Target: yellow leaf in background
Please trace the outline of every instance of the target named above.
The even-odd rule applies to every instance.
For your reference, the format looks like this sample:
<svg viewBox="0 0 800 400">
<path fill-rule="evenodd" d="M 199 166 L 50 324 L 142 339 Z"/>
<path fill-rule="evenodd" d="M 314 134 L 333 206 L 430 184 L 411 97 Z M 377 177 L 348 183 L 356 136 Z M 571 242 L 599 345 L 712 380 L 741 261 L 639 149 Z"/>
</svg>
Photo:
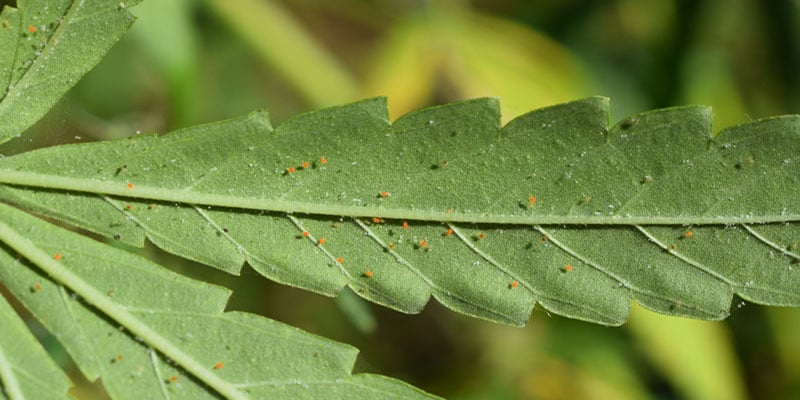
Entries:
<svg viewBox="0 0 800 400">
<path fill-rule="evenodd" d="M 534 30 L 508 21 L 479 14 L 466 9 L 453 6 L 433 6 L 424 14 L 411 15 L 392 28 L 375 62 L 365 90 L 367 95 L 387 95 L 390 99 L 390 113 L 395 116 L 427 104 L 433 99 L 454 100 L 481 97 L 500 97 L 503 101 L 503 120 L 507 121 L 531 109 L 594 94 L 593 84 L 581 65 L 564 47 Z"/>
</svg>

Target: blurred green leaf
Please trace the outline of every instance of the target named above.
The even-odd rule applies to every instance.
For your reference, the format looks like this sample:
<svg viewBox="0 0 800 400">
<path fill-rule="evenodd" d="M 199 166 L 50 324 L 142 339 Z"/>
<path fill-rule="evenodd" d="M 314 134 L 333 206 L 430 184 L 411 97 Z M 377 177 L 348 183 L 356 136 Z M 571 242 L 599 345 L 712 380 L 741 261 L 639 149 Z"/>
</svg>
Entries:
<svg viewBox="0 0 800 400">
<path fill-rule="evenodd" d="M 365 334 L 369 334 L 374 332 L 377 326 L 377 322 L 375 318 L 374 314 L 364 301 L 350 290 L 341 290 L 336 300 L 340 309 L 360 333 Z"/>
<path fill-rule="evenodd" d="M 191 13 L 197 2 L 190 0 L 172 0 L 168 1 L 147 1 L 136 9 L 139 19 L 130 34 L 151 58 L 170 90 L 171 100 L 169 104 L 172 108 L 173 126 L 184 126 L 197 123 L 201 96 L 199 67 L 201 63 L 197 40 L 196 26 L 191 23 Z"/>
<path fill-rule="evenodd" d="M 120 1 L 114 0 L 71 1 L 67 0 L 29 0 L 19 2 L 20 9 L 5 7 L 0 15 L 0 144 L 16 137 L 37 121 L 114 45 L 133 23 L 134 18 L 126 9 L 137 4 L 139 0 Z"/>
<path fill-rule="evenodd" d="M 800 378 L 800 344 L 796 339 L 795 333 L 800 331 L 800 314 L 789 309 L 772 309 L 769 314 L 769 318 L 775 338 L 775 343 L 777 348 L 777 353 L 786 372 L 786 374 L 793 378 Z M 800 394 L 800 386 L 796 391 Z"/>
<path fill-rule="evenodd" d="M 357 86 L 352 77 L 327 50 L 323 47 L 286 11 L 278 4 L 272 1 L 258 0 L 241 0 L 233 2 L 225 0 L 209 0 L 205 3 L 211 7 L 248 43 L 252 46 L 257 55 L 278 72 L 291 84 L 315 107 L 328 106 L 355 99 L 357 91 Z"/>
<path fill-rule="evenodd" d="M 727 330 L 724 325 L 681 318 L 664 318 L 645 311 L 637 307 L 631 316 L 628 326 L 633 333 L 642 352 L 648 355 L 655 365 L 676 385 L 676 389 L 687 399 L 693 400 L 714 399 L 747 399 L 747 392 L 742 382 L 742 374 Z"/>
<path fill-rule="evenodd" d="M 437 36 L 432 23 L 425 17 L 406 19 L 392 27 L 384 39 L 379 52 L 370 65 L 371 69 L 365 82 L 363 92 L 369 96 L 385 96 L 392 99 L 389 110 L 393 119 L 417 108 L 421 104 L 427 104 L 434 96 L 439 71 L 443 60 L 442 38 Z"/>
<path fill-rule="evenodd" d="M 483 99 L 430 108 L 406 115 L 390 126 L 384 99 L 375 99 L 301 115 L 273 129 L 264 113 L 186 129 L 166 136 L 140 136 L 126 140 L 46 148 L 0 160 L 0 181 L 7 184 L 0 196 L 10 202 L 137 246 L 147 237 L 167 251 L 237 274 L 245 261 L 269 279 L 331 295 L 347 285 L 363 297 L 404 312 L 419 312 L 432 295 L 449 308 L 469 315 L 515 325 L 524 325 L 535 302 L 560 315 L 611 325 L 624 323 L 632 298 L 650 310 L 710 320 L 726 318 L 734 292 L 755 303 L 799 306 L 796 242 L 800 236 L 800 173 L 798 169 L 800 118 L 791 115 L 734 127 L 711 138 L 709 108 L 684 106 L 636 115 L 609 129 L 607 99 L 593 98 L 534 111 L 500 127 L 497 101 Z"/>
<path fill-rule="evenodd" d="M 682 70 L 686 71 L 683 76 L 681 101 L 690 103 L 711 105 L 715 111 L 713 116 L 715 126 L 724 127 L 747 121 L 747 109 L 742 93 L 735 78 L 735 72 L 731 57 L 737 57 L 726 50 L 727 42 L 734 43 L 742 33 L 742 29 L 751 29 L 741 22 L 748 20 L 755 11 L 754 6 L 740 1 L 723 2 L 712 1 L 701 3 L 698 12 L 702 14 L 701 20 L 707 20 L 713 15 L 714 24 L 700 24 L 683 62 Z M 732 7 L 733 2 L 737 5 Z"/>
<path fill-rule="evenodd" d="M 590 77 L 564 47 L 529 28 L 508 21 L 479 14 L 452 2 L 432 2 L 427 12 L 415 14 L 402 19 L 389 32 L 374 63 L 364 91 L 370 95 L 383 95 L 392 99 L 391 110 L 393 116 L 410 111 L 419 104 L 426 104 L 443 85 L 455 92 L 449 95 L 455 98 L 471 98 L 487 96 L 497 96 L 503 99 L 503 118 L 507 121 L 531 109 L 545 106 L 592 94 Z"/>
<path fill-rule="evenodd" d="M 360 396 L 381 399 L 433 397 L 390 378 L 370 374 L 349 375 L 358 350 L 255 315 L 238 312 L 223 312 L 229 294 L 227 290 L 177 275 L 145 259 L 54 226 L 6 205 L 0 205 L 0 238 L 6 245 L 0 253 L 0 277 L 9 290 L 62 342 L 88 379 L 102 378 L 104 386 L 115 399 L 135 399 L 168 397 L 178 399 L 217 398 L 218 393 L 230 399 L 261 398 L 354 398 Z M 12 359 L 0 366 L 23 370 L 32 358 L 19 354 L 32 346 L 12 350 Z M 0 368 L 4 386 L 15 388 L 13 377 L 3 373 L 9 368 Z M 13 255 L 17 251 L 24 259 Z"/>
</svg>

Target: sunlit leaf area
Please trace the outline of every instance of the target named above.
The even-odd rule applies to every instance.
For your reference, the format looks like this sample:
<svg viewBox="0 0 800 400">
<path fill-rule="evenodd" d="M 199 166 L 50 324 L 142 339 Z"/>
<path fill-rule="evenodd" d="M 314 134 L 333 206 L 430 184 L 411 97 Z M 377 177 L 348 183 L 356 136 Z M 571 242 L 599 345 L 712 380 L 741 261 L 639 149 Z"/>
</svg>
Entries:
<svg viewBox="0 0 800 400">
<path fill-rule="evenodd" d="M 73 89 L 19 139 L 0 145 L 4 157 L 64 143 L 83 143 L 180 129 L 266 110 L 273 127 L 300 113 L 386 95 L 390 120 L 425 107 L 483 97 L 498 97 L 502 125 L 530 110 L 598 95 L 610 97 L 610 127 L 638 112 L 695 103 L 710 106 L 713 131 L 771 116 L 800 113 L 800 5 L 797 1 L 717 0 L 609 0 L 605 1 L 447 0 L 284 0 L 145 0 L 132 11 L 138 18 L 133 27 Z M 237 276 L 187 260 L 201 258 L 183 252 L 179 258 L 148 241 L 142 248 L 106 239 L 128 253 L 140 254 L 185 276 L 227 287 L 232 291 L 226 310 L 252 312 L 359 349 L 353 373 L 387 375 L 438 396 L 455 399 L 786 399 L 800 398 L 800 309 L 763 307 L 734 296 L 727 320 L 712 322 L 662 315 L 633 304 L 629 313 L 607 322 L 616 328 L 556 316 L 537 304 L 528 320 L 525 312 L 502 325 L 470 317 L 430 300 L 418 315 L 407 314 L 363 300 L 346 287 L 335 299 L 273 282 L 248 266 Z M 74 385 L 69 394 L 86 399 L 109 398 L 100 381 L 89 383 L 60 343 L 17 302 L 10 302 Z M 272 230 L 248 233 L 279 247 Z M 17 332 L 22 326 L 0 321 L 0 332 Z M 350 347 L 336 348 L 343 360 L 355 357 Z M 53 385 L 64 391 L 67 382 L 54 371 Z M 33 343 L 23 344 L 37 358 L 46 358 Z M 239 316 L 219 317 L 221 329 Z M 225 301 L 206 299 L 218 309 Z M 679 226 L 676 235 L 693 231 Z M 17 5 L 15 1 L 0 1 L 0 5 Z M 15 298 L 2 288 L 6 300 Z"/>
</svg>

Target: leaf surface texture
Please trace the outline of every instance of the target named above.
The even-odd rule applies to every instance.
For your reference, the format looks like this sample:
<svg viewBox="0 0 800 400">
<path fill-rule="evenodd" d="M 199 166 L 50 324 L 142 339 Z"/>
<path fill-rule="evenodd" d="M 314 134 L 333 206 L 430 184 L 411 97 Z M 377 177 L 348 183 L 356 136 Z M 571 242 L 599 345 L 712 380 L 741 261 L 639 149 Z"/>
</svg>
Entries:
<svg viewBox="0 0 800 400">
<path fill-rule="evenodd" d="M 363 297 L 404 312 L 420 312 L 431 295 L 450 308 L 469 315 L 515 325 L 525 324 L 536 301 L 553 313 L 614 326 L 625 321 L 631 300 L 662 313 L 717 320 L 727 316 L 733 294 L 761 304 L 796 306 L 800 303 L 797 266 L 800 210 L 800 117 L 777 117 L 727 129 L 715 137 L 711 133 L 709 109 L 698 105 L 645 112 L 609 128 L 607 99 L 592 98 L 533 111 L 501 126 L 496 100 L 479 99 L 420 110 L 389 123 L 384 99 L 372 99 L 301 115 L 273 128 L 264 112 L 162 135 L 144 135 L 122 140 L 47 148 L 0 160 L 1 197 L 13 203 L 134 245 L 142 245 L 145 237 L 170 252 L 237 274 L 245 261 L 269 279 L 331 295 L 346 284 Z"/>
<path fill-rule="evenodd" d="M 128 29 L 135 19 L 126 9 L 136 4 L 141 0 L 29 0 L 20 2 L 20 8 L 3 7 L 0 17 L 0 144 L 20 134 L 37 121 L 90 69 L 94 66 Z"/>
<path fill-rule="evenodd" d="M 0 205 L 0 238 L 6 244 L 0 253 L 0 277 L 5 285 L 61 342 L 87 377 L 92 380 L 99 378 L 114 399 L 197 399 L 226 397 L 232 399 L 261 398 L 355 398 L 363 395 L 378 399 L 433 398 L 427 394 L 393 379 L 371 374 L 350 375 L 358 350 L 256 315 L 240 312 L 223 312 L 229 293 L 225 289 L 184 277 L 140 257 L 55 226 L 6 205 Z M 3 335 L 0 340 L 0 377 L 4 388 L 35 386 L 39 390 L 63 391 L 65 377 L 56 374 L 53 382 L 43 383 L 45 375 L 10 380 L 4 372 L 10 368 L 22 375 L 31 368 L 53 374 L 54 365 L 36 366 L 44 352 L 29 343 L 28 335 Z M 7 341 L 23 342 L 20 346 L 10 346 L 13 362 L 6 363 Z M 20 327 L 12 321 L 0 327 L 3 331 Z M 0 302 L 0 317 L 7 318 L 8 314 Z M 54 398 L 50 394 L 30 398 Z"/>
</svg>

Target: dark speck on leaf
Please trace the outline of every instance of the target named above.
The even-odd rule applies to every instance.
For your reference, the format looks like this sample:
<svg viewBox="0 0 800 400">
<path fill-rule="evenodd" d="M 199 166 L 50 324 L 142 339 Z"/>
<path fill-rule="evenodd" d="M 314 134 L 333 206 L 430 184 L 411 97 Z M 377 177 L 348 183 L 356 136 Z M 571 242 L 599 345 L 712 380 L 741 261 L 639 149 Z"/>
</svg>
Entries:
<svg viewBox="0 0 800 400">
<path fill-rule="evenodd" d="M 624 121 L 621 125 L 621 129 L 626 130 L 634 126 L 638 123 L 638 118 L 634 117 L 633 117 Z"/>
</svg>

